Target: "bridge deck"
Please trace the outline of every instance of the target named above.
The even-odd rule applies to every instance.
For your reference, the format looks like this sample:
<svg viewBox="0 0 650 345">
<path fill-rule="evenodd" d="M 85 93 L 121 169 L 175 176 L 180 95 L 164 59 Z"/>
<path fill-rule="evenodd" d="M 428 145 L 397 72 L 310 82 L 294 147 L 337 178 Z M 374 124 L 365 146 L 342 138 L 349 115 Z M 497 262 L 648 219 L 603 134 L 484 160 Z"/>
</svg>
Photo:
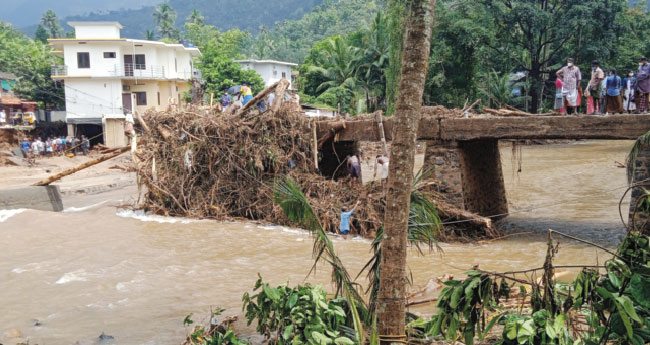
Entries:
<svg viewBox="0 0 650 345">
<path fill-rule="evenodd" d="M 610 139 L 615 140 L 634 139 L 650 131 L 650 113 L 645 115 L 577 116 L 502 117 L 483 117 L 464 119 L 441 118 L 425 117 L 421 119 L 418 134 L 418 140 L 452 140 L 465 141 L 477 139 Z M 350 141 L 380 141 L 378 127 L 373 118 L 354 121 L 346 121 L 346 128 L 339 132 L 339 140 Z M 318 123 L 318 136 L 322 137 L 332 126 L 332 122 L 323 121 Z M 386 139 L 391 140 L 393 118 L 384 118 L 384 123 Z"/>
</svg>

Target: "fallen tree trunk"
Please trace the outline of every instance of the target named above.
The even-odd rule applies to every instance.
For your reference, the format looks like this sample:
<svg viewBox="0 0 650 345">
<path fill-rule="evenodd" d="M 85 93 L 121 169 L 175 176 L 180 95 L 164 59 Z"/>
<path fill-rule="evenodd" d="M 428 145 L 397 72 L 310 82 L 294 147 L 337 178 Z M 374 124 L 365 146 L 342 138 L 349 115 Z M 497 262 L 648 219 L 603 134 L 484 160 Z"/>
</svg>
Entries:
<svg viewBox="0 0 650 345">
<path fill-rule="evenodd" d="M 558 114 L 552 113 L 546 113 L 534 114 L 522 111 L 517 110 L 503 109 L 496 110 L 496 109 L 485 108 L 482 110 L 486 113 L 491 114 L 498 116 L 519 116 L 523 117 L 530 116 L 549 116 L 556 115 Z"/>
<path fill-rule="evenodd" d="M 120 149 L 114 152 L 104 155 L 100 157 L 87 162 L 75 167 L 51 176 L 47 178 L 32 185 L 33 186 L 45 186 L 50 184 L 64 177 L 84 169 L 102 162 L 116 157 L 129 150 L 130 150 L 130 146 L 120 148 Z"/>
<path fill-rule="evenodd" d="M 247 112 L 255 106 L 261 101 L 265 99 L 271 92 L 275 92 L 276 88 L 281 85 L 286 90 L 289 84 L 289 82 L 284 78 L 279 81 L 268 87 L 259 93 L 248 102 L 241 108 L 237 114 L 239 116 L 241 116 Z M 277 99 L 275 100 L 281 102 L 281 99 Z"/>
<path fill-rule="evenodd" d="M 346 122 L 345 120 L 341 120 L 332 124 L 329 132 L 328 132 L 324 135 L 318 141 L 318 148 L 322 147 L 323 144 L 331 139 L 340 131 L 346 128 Z"/>
<path fill-rule="evenodd" d="M 484 217 L 468 211 L 458 208 L 446 203 L 438 203 L 438 209 L 448 217 L 454 219 L 448 222 L 448 223 L 452 222 L 465 223 L 479 229 L 483 230 L 484 233 L 490 237 L 497 237 L 499 233 L 493 222 L 490 218 Z"/>
</svg>

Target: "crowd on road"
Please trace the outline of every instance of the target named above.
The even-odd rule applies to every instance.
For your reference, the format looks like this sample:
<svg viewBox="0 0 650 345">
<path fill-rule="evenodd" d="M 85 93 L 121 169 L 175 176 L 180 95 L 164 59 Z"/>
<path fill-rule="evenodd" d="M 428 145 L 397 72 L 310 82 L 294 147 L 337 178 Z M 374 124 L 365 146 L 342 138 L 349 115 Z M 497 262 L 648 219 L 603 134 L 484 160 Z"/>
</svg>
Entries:
<svg viewBox="0 0 650 345">
<path fill-rule="evenodd" d="M 25 156 L 34 158 L 43 157 L 50 157 L 58 155 L 62 155 L 71 153 L 76 154 L 80 152 L 84 155 L 86 155 L 90 147 L 90 141 L 83 134 L 80 139 L 73 136 L 48 137 L 45 141 L 41 137 L 37 137 L 30 139 L 25 137 L 22 141 L 20 146 Z"/>
<path fill-rule="evenodd" d="M 582 74 L 579 67 L 575 65 L 573 58 L 569 58 L 566 65 L 556 72 L 556 92 L 554 108 L 556 113 L 567 114 L 574 114 L 578 112 L 578 108 L 582 105 L 582 97 L 586 97 L 586 114 L 601 115 L 631 113 L 644 113 L 650 110 L 648 105 L 650 90 L 650 65 L 645 57 L 640 57 L 638 71 L 629 70 L 624 79 L 619 76 L 615 68 L 607 69 L 607 75 L 597 60 L 592 61 L 591 76 L 585 90 L 581 88 Z"/>
</svg>

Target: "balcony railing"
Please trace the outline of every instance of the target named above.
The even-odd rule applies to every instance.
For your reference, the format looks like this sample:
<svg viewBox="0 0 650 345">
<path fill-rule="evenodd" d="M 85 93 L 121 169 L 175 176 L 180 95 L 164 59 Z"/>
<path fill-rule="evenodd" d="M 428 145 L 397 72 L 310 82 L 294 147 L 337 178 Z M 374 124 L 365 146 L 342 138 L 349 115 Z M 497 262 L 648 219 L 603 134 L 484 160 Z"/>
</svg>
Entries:
<svg viewBox="0 0 650 345">
<path fill-rule="evenodd" d="M 109 72 L 110 76 L 128 78 L 165 78 L 165 73 L 164 66 L 156 65 L 134 64 L 116 64 L 113 70 Z"/>
<path fill-rule="evenodd" d="M 68 69 L 66 65 L 55 65 L 51 67 L 51 75 L 54 76 L 63 76 L 67 75 L 67 73 Z"/>
</svg>

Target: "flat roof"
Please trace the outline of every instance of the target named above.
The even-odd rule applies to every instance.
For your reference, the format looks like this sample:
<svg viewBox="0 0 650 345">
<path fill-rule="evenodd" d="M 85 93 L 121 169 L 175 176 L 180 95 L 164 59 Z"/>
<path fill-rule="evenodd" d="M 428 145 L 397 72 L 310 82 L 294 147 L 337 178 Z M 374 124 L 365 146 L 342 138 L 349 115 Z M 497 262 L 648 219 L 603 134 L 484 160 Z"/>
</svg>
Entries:
<svg viewBox="0 0 650 345">
<path fill-rule="evenodd" d="M 124 28 L 123 27 L 119 22 L 115 21 L 71 21 L 66 23 L 71 27 L 82 26 L 115 26 L 119 28 L 120 29 Z"/>
<path fill-rule="evenodd" d="M 146 45 L 164 46 L 165 47 L 188 51 L 193 55 L 198 56 L 202 55 L 198 47 L 186 47 L 181 44 L 170 44 L 158 41 L 151 41 L 135 39 L 121 38 L 56 38 L 54 39 L 48 39 L 48 42 L 56 49 L 52 52 L 58 53 L 59 51 L 63 51 L 63 44 L 70 42 L 113 42 L 121 44 Z"/>
<path fill-rule="evenodd" d="M 264 60 L 248 59 L 244 59 L 242 60 L 234 60 L 234 62 L 241 63 L 256 63 L 261 64 L 265 63 L 270 64 L 274 64 L 292 66 L 298 66 L 298 64 L 273 60 Z"/>
</svg>

